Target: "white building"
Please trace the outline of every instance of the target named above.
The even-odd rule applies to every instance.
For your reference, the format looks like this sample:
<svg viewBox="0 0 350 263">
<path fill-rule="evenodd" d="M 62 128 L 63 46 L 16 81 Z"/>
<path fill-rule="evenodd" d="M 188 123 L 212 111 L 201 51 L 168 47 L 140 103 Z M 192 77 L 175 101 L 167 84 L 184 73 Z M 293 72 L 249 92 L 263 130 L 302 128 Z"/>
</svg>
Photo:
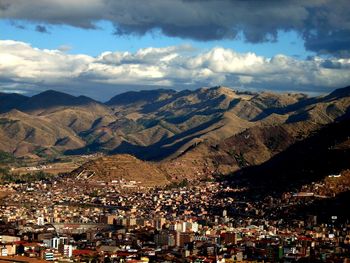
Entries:
<svg viewBox="0 0 350 263">
<path fill-rule="evenodd" d="M 72 245 L 64 245 L 64 250 L 63 252 L 65 253 L 63 253 L 65 257 L 72 257 L 72 252 L 73 250 Z"/>
<path fill-rule="evenodd" d="M 6 247 L 2 247 L 1 250 L 1 256 L 5 256 L 4 257 L 8 256 L 8 251 Z"/>
<path fill-rule="evenodd" d="M 41 226 L 44 225 L 44 217 L 41 216 L 37 218 L 37 225 Z"/>
</svg>

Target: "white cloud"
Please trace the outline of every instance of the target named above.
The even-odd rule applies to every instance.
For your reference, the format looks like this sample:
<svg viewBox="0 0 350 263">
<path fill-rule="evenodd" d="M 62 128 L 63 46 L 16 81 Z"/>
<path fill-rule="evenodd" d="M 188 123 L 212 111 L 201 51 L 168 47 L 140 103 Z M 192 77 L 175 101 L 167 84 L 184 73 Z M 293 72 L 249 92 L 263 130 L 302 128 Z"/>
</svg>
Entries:
<svg viewBox="0 0 350 263">
<path fill-rule="evenodd" d="M 299 60 L 283 55 L 278 55 L 272 58 L 267 58 L 251 53 L 238 53 L 230 49 L 216 47 L 206 52 L 199 53 L 189 46 L 176 46 L 160 48 L 147 48 L 141 49 L 134 53 L 126 52 L 105 52 L 96 57 L 85 55 L 73 55 L 57 50 L 37 49 L 26 43 L 9 40 L 0 41 L 0 87 L 8 91 L 9 84 L 14 85 L 17 91 L 20 86 L 25 91 L 27 86 L 32 90 L 41 90 L 53 87 L 64 87 L 64 91 L 69 91 L 73 93 L 86 93 L 82 90 L 86 87 L 95 88 L 96 97 L 102 96 L 104 85 L 115 86 L 114 94 L 119 92 L 119 88 L 124 85 L 142 88 L 146 86 L 165 86 L 177 88 L 188 88 L 212 85 L 242 86 L 252 88 L 324 92 L 332 89 L 349 85 L 350 81 L 350 59 L 339 58 L 325 59 L 318 57 L 306 60 Z M 75 90 L 80 87 L 79 92 Z"/>
<path fill-rule="evenodd" d="M 8 40 L 6 41 L 0 41 L 1 50 L 0 53 L 0 69 L 3 76 L 14 80 L 25 81 L 35 83 L 58 83 L 62 81 L 72 79 L 78 77 L 81 72 L 84 71 L 93 60 L 91 57 L 84 55 L 69 55 L 57 50 L 49 50 L 45 49 L 43 50 L 31 47 L 30 44 Z"/>
</svg>

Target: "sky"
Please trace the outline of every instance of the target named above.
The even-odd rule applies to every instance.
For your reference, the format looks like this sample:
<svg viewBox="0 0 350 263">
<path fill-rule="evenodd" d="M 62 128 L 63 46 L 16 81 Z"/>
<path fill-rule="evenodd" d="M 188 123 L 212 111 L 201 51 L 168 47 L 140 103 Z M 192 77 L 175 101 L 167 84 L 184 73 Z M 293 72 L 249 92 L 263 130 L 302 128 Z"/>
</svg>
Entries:
<svg viewBox="0 0 350 263">
<path fill-rule="evenodd" d="M 53 89 L 75 95 L 86 95 L 102 101 L 122 92 L 133 90 L 165 88 L 177 90 L 216 86 L 227 86 L 238 90 L 288 92 L 300 92 L 316 95 L 330 92 L 335 89 L 350 85 L 350 1 L 346 0 L 283 0 L 279 1 L 209 0 L 47 0 L 0 0 L 0 92 L 12 92 L 30 95 L 49 89 Z"/>
</svg>

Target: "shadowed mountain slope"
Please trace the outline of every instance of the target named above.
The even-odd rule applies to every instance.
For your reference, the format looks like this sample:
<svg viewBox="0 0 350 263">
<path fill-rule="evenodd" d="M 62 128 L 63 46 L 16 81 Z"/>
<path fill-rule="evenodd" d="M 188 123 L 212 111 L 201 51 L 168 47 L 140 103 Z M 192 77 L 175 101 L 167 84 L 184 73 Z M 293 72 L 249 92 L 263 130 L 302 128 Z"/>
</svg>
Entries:
<svg viewBox="0 0 350 263">
<path fill-rule="evenodd" d="M 19 95 L 5 95 L 12 98 L 11 103 L 3 107 L 4 113 L 0 114 L 0 134 L 1 138 L 0 149 L 21 156 L 28 154 L 37 155 L 77 154 L 96 152 L 132 154 L 143 160 L 166 160 L 180 163 L 186 170 L 196 162 L 196 172 L 190 169 L 182 174 L 188 177 L 195 173 L 201 176 L 216 173 L 229 173 L 245 166 L 262 163 L 297 141 L 307 137 L 311 132 L 324 126 L 347 113 L 350 105 L 349 88 L 341 89 L 323 97 L 311 98 L 301 94 L 285 94 L 240 92 L 223 87 L 197 89 L 192 91 L 154 90 L 124 93 L 116 96 L 105 104 L 100 103 L 83 96 L 78 97 L 53 91 L 46 91 L 30 98 Z M 174 165 L 174 169 L 179 167 Z"/>
<path fill-rule="evenodd" d="M 19 94 L 11 93 L 0 93 L 0 113 L 2 113 L 7 112 L 20 106 L 21 105 L 25 104 L 28 99 L 29 101 L 29 97 L 24 96 Z"/>
<path fill-rule="evenodd" d="M 260 199 L 265 195 L 279 195 L 283 192 L 290 191 L 295 191 L 303 185 L 321 180 L 331 174 L 338 174 L 345 170 L 350 168 L 350 120 L 348 119 L 327 125 L 327 126 L 315 132 L 307 138 L 295 143 L 282 152 L 260 165 L 248 167 L 234 173 L 230 178 L 231 183 L 243 187 L 248 187 L 249 192 L 243 193 L 247 196 L 259 196 Z"/>
</svg>

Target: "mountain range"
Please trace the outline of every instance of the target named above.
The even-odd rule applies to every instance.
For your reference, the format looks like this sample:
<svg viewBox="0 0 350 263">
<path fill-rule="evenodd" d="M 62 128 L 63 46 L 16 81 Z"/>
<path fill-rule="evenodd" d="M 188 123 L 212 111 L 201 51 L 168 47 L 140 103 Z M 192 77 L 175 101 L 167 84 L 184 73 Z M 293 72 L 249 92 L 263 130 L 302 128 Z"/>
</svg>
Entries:
<svg viewBox="0 0 350 263">
<path fill-rule="evenodd" d="M 158 161 L 156 169 L 160 169 L 168 179 L 201 178 L 219 174 L 227 174 L 249 166 L 258 165 L 267 161 L 277 154 L 282 152 L 292 145 L 307 138 L 328 125 L 350 117 L 350 87 L 339 89 L 325 96 L 309 97 L 303 94 L 262 92 L 258 93 L 237 91 L 224 87 L 214 87 L 194 90 L 177 91 L 165 89 L 130 92 L 120 94 L 103 103 L 84 96 L 77 97 L 59 92 L 50 90 L 31 97 L 15 94 L 0 93 L 0 150 L 12 153 L 16 156 L 38 157 L 103 152 L 109 154 L 129 154 L 145 161 Z"/>
</svg>

